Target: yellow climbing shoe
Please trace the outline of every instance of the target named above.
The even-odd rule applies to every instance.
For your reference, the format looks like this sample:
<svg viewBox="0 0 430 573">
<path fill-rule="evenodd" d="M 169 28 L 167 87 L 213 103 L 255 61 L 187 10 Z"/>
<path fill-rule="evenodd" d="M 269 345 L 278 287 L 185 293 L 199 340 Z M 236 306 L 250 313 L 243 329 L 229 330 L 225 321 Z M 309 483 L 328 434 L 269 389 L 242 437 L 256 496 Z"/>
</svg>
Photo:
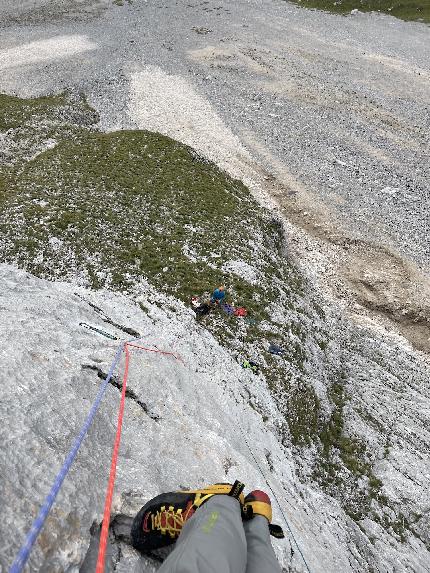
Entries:
<svg viewBox="0 0 430 573">
<path fill-rule="evenodd" d="M 242 507 L 244 501 L 243 490 L 245 485 L 237 481 L 233 484 L 216 484 L 197 490 L 163 493 L 148 502 L 139 512 L 133 522 L 131 534 L 133 547 L 144 553 L 170 545 L 176 541 L 184 525 L 194 514 L 197 509 L 215 495 L 225 495 L 233 497 L 239 501 Z"/>
</svg>

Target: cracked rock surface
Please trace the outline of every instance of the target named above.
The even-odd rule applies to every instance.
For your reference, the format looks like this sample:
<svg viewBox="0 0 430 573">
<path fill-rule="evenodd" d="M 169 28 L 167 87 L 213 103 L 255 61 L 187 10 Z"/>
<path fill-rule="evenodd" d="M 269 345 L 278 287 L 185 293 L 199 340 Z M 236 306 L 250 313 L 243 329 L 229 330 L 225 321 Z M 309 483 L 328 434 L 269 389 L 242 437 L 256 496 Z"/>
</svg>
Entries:
<svg viewBox="0 0 430 573">
<path fill-rule="evenodd" d="M 193 311 L 143 285 L 133 298 L 105 291 L 93 292 L 72 285 L 41 280 L 5 264 L 0 266 L 1 298 L 2 377 L 6 381 L 0 403 L 0 413 L 8 431 L 2 433 L 0 462 L 3 479 L 3 518 L 0 523 L 2 544 L 1 567 L 6 570 L 93 402 L 101 381 L 96 374 L 107 371 L 118 343 L 78 326 L 81 320 L 99 326 L 99 314 L 85 301 L 89 300 L 118 324 L 128 315 L 128 326 L 141 332 L 146 346 L 173 351 L 182 358 L 186 366 L 172 357 L 132 350 L 129 383 L 132 398 L 126 400 L 125 417 L 112 515 L 133 516 L 148 499 L 161 492 L 240 478 L 254 488 L 266 489 L 268 478 L 313 571 L 370 571 L 370 567 L 426 572 L 429 559 L 428 517 L 429 459 L 428 364 L 399 338 L 366 328 L 351 328 L 333 315 L 331 326 L 337 342 L 331 342 L 333 360 L 342 362 L 348 373 L 347 387 L 352 397 L 347 416 L 349 432 L 364 434 L 375 459 L 374 467 L 388 500 L 399 505 L 409 524 L 403 539 L 379 522 L 366 518 L 354 523 L 334 498 L 323 493 L 315 482 L 301 479 L 299 468 L 310 461 L 294 459 L 294 448 L 286 437 L 278 439 L 283 417 L 263 378 L 243 370 L 194 317 Z M 90 540 L 96 537 L 101 518 L 119 399 L 118 388 L 110 384 L 98 413 L 30 559 L 30 571 L 74 571 L 91 558 Z M 160 562 L 139 556 L 121 537 L 114 535 L 111 542 L 111 566 L 117 571 L 156 571 Z M 288 571 L 303 571 L 303 564 L 291 539 L 273 542 L 281 564 Z M 282 524 L 282 516 L 274 502 L 274 520 Z M 242 430 L 253 450 L 252 455 L 243 440 Z M 253 454 L 260 462 L 264 477 L 255 465 Z M 164 311 L 163 306 L 176 306 L 175 313 Z M 114 376 L 120 378 L 123 362 Z M 146 313 L 137 302 L 144 302 Z"/>
</svg>

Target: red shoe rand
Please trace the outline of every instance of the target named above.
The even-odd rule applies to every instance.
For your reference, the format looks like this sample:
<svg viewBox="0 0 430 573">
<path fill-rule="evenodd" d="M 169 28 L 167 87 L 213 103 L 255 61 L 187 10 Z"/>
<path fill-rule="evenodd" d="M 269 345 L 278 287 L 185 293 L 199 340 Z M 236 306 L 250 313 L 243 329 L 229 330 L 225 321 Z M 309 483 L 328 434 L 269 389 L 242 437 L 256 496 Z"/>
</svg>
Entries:
<svg viewBox="0 0 430 573">
<path fill-rule="evenodd" d="M 260 490 L 254 490 L 245 497 L 245 502 L 242 510 L 244 519 L 246 520 L 251 519 L 257 515 L 262 515 L 268 520 L 269 526 L 269 531 L 272 536 L 280 539 L 285 537 L 283 530 L 279 525 L 272 524 L 272 510 L 270 498 L 266 493 Z"/>
</svg>

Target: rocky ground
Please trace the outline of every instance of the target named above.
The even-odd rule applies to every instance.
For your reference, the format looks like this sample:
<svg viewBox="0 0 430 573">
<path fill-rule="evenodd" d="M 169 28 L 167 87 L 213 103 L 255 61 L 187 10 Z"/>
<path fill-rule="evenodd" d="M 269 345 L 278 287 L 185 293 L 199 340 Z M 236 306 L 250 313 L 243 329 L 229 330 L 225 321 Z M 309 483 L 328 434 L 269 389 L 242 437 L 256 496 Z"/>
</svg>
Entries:
<svg viewBox="0 0 430 573">
<path fill-rule="evenodd" d="M 430 32 L 428 26 L 374 14 L 343 17 L 303 9 L 275 0 L 233 2 L 131 2 L 46 0 L 22 3 L 12 11 L 9 2 L 1 1 L 0 91 L 25 98 L 68 91 L 72 102 L 80 102 L 82 93 L 99 115 L 98 130 L 140 129 L 160 132 L 189 145 L 250 188 L 255 197 L 285 222 L 287 254 L 308 281 L 299 304 L 280 301 L 280 314 L 272 308 L 270 320 L 282 324 L 294 319 L 301 328 L 288 334 L 296 342 L 304 332 L 304 371 L 299 375 L 307 390 L 301 399 L 296 355 L 287 396 L 267 376 L 259 380 L 257 410 L 270 421 L 276 455 L 274 483 L 305 489 L 314 501 L 299 512 L 301 494 L 289 501 L 283 498 L 314 571 L 430 571 L 428 504 L 427 496 L 429 473 L 428 420 L 429 280 L 429 78 Z M 77 570 L 88 546 L 90 525 L 100 519 L 100 499 L 79 499 L 79 507 L 90 506 L 64 549 L 69 562 L 52 539 L 37 552 L 32 570 Z M 8 565 L 27 521 L 24 511 L 12 512 L 34 481 L 32 476 L 19 489 L 9 489 L 7 528 L 3 567 Z M 22 276 L 8 266 L 4 271 L 4 293 L 16 293 L 16 306 L 5 303 L 2 311 L 16 317 L 27 308 Z M 156 465 L 147 493 L 193 479 L 189 475 L 158 479 L 163 466 Z M 10 167 L 21 153 L 6 132 L 0 141 L 3 163 Z M 301 571 L 304 564 L 284 547 L 277 550 L 286 571 Z M 81 476 L 78 471 L 62 510 L 70 523 L 74 514 L 70 506 Z M 127 467 L 134 477 L 119 485 L 123 494 L 142 485 L 134 475 L 141 460 Z M 24 357 L 15 364 L 5 350 L 3 359 L 10 373 L 29 367 Z M 36 450 L 52 429 L 38 428 L 39 410 L 34 421 Z M 23 406 L 11 399 L 4 415 L 19 421 Z M 43 319 L 43 302 L 31 308 L 21 322 Z M 118 572 L 138 558 L 124 550 L 116 564 Z M 60 311 L 68 286 L 55 293 L 54 314 Z M 14 346 L 25 334 L 19 329 L 3 334 Z M 40 478 L 44 487 L 29 502 L 33 512 L 48 485 Z M 38 295 L 53 288 L 35 281 L 30 290 Z M 15 460 L 3 459 L 6 476 L 15 472 Z M 311 400 L 317 415 L 301 419 Z M 252 412 L 254 389 L 250 383 L 247 409 Z M 17 436 L 25 432 L 25 422 L 13 426 Z M 217 461 L 210 471 L 214 480 L 222 467 Z M 47 150 L 57 143 L 47 136 L 43 143 Z M 201 349 L 189 350 L 197 365 Z M 285 412 L 290 409 L 298 414 L 295 423 Z M 54 345 L 35 361 L 54 354 Z M 242 471 L 251 478 L 257 479 L 248 465 Z M 39 404 L 44 403 L 46 389 L 40 388 Z M 324 308 L 319 315 L 314 304 L 318 299 Z M 50 452 L 60 459 L 63 446 Z M 57 331 L 65 330 L 64 321 L 58 319 Z M 46 535 L 56 536 L 54 522 Z M 91 443 L 94 447 L 99 439 L 96 432 Z M 41 152 L 40 140 L 32 151 Z M 66 402 L 73 395 L 64 389 Z M 91 111 L 87 125 L 95 123 Z M 162 329 L 155 338 L 164 341 Z"/>
</svg>

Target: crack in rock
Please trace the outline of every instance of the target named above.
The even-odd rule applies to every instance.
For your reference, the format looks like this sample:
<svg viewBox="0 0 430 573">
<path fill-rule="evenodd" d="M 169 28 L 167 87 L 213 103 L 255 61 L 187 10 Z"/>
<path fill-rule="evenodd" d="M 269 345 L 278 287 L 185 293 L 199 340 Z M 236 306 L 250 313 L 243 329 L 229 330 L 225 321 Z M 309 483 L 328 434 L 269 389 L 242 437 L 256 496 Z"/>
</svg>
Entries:
<svg viewBox="0 0 430 573">
<path fill-rule="evenodd" d="M 77 293 L 75 293 L 78 297 L 89 305 L 101 318 L 105 322 L 111 325 L 125 333 L 136 338 L 140 338 L 141 336 L 139 332 L 133 329 L 117 323 L 107 316 L 105 312 L 99 307 L 93 303 L 84 298 Z"/>
<path fill-rule="evenodd" d="M 127 388 L 125 393 L 126 397 L 131 399 L 137 403 L 144 411 L 149 417 L 155 421 L 159 421 L 160 417 L 149 410 L 147 405 L 139 399 L 133 390 Z M 97 372 L 98 378 L 105 380 L 108 374 L 96 365 L 84 364 L 82 366 L 83 369 L 90 370 Z M 116 376 L 112 376 L 109 382 L 112 386 L 116 387 L 118 390 L 122 391 L 123 386 L 122 382 L 120 382 Z"/>
<path fill-rule="evenodd" d="M 115 514 L 110 521 L 108 540 L 106 554 L 105 573 L 113 573 L 122 569 L 121 564 L 124 552 L 124 545 L 132 547 L 131 533 L 131 529 L 134 518 L 128 515 L 122 514 Z M 84 559 L 79 569 L 79 573 L 94 573 L 97 560 L 101 529 L 101 524 L 94 520 L 89 531 L 90 535 L 90 541 L 88 549 Z M 168 547 L 158 550 L 149 552 L 143 556 L 151 566 L 162 563 L 174 547 Z"/>
</svg>

